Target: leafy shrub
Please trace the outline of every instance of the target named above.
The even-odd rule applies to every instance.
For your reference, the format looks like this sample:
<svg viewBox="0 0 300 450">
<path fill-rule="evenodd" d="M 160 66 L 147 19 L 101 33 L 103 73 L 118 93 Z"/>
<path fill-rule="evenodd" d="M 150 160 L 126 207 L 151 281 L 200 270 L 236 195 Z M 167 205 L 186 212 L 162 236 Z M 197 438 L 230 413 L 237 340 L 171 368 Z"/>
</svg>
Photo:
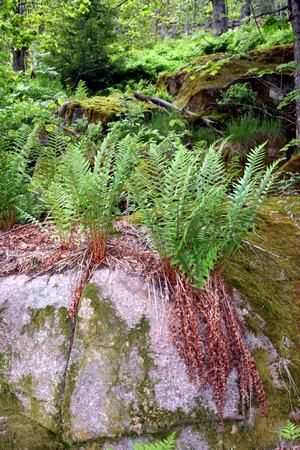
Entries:
<svg viewBox="0 0 300 450">
<path fill-rule="evenodd" d="M 217 37 L 211 32 L 207 31 L 201 31 L 188 38 L 172 39 L 168 38 L 161 41 L 152 43 L 148 46 L 141 47 L 137 45 L 129 49 L 120 47 L 111 58 L 112 64 L 118 68 L 113 75 L 114 82 L 117 83 L 121 80 L 126 80 L 127 83 L 130 79 L 136 80 L 145 79 L 155 82 L 159 73 L 166 71 L 169 72 L 179 70 L 183 67 L 189 65 L 194 58 L 199 56 L 216 53 L 238 54 L 243 53 L 260 48 L 265 48 L 288 43 L 292 43 L 294 38 L 290 24 L 284 19 L 276 19 L 276 23 L 271 23 L 269 18 L 261 28 L 261 33 L 253 25 L 244 25 L 238 28 L 229 31 Z"/>
<path fill-rule="evenodd" d="M 277 107 L 278 109 L 282 109 L 283 107 L 287 106 L 291 103 L 300 98 L 300 89 L 294 89 L 294 90 L 286 95 L 283 100 L 279 103 Z"/>
<path fill-rule="evenodd" d="M 59 119 L 52 114 L 52 111 L 67 98 L 66 93 L 64 92 L 60 83 L 57 79 L 49 79 L 44 75 L 37 75 L 36 79 L 32 79 L 26 74 L 13 74 L 9 72 L 5 84 L 0 85 L 0 116 L 0 148 L 13 146 L 14 137 L 18 134 L 18 130 L 22 125 L 26 124 L 32 127 L 36 124 L 42 124 L 46 121 L 55 122 L 59 122 Z"/>
<path fill-rule="evenodd" d="M 267 20 L 260 30 L 260 32 L 252 25 L 244 25 L 233 30 L 230 30 L 218 37 L 211 35 L 206 38 L 206 40 L 201 47 L 201 54 L 224 53 L 228 53 L 233 54 L 241 52 L 245 52 L 259 48 L 266 48 L 283 44 L 292 43 L 294 38 L 292 30 L 290 25 L 286 19 L 276 19 L 276 23 L 272 24 Z"/>
<path fill-rule="evenodd" d="M 137 47 L 133 48 L 130 54 L 130 58 L 128 58 L 128 54 L 126 54 L 126 58 L 123 59 L 121 55 L 117 55 L 115 61 L 121 68 L 123 77 L 127 75 L 131 78 L 137 79 L 137 75 L 143 78 L 155 81 L 158 74 L 163 71 L 171 71 L 176 70 L 186 63 L 189 63 L 191 59 L 197 55 L 196 49 L 197 47 L 197 42 L 190 39 L 164 39 L 166 40 L 153 44 L 152 46 L 140 48 Z"/>
<path fill-rule="evenodd" d="M 275 172 L 278 163 L 274 163 L 268 168 L 264 170 L 264 146 L 257 147 L 249 153 L 244 173 L 231 187 L 231 175 L 226 172 L 222 157 L 222 151 L 212 147 L 197 156 L 179 144 L 175 152 L 169 160 L 162 146 L 151 143 L 146 160 L 139 165 L 132 182 L 132 195 L 138 207 L 142 223 L 150 228 L 154 244 L 162 260 L 174 266 L 193 283 L 195 287 L 202 288 L 210 272 L 218 264 L 223 264 L 232 254 L 254 223 L 257 212 L 276 177 Z"/>
<path fill-rule="evenodd" d="M 221 93 L 221 98 L 217 103 L 222 106 L 229 107 L 236 105 L 243 106 L 245 110 L 251 110 L 253 105 L 255 105 L 257 99 L 257 95 L 250 87 L 247 83 L 237 83 L 232 85 L 225 91 Z"/>
</svg>

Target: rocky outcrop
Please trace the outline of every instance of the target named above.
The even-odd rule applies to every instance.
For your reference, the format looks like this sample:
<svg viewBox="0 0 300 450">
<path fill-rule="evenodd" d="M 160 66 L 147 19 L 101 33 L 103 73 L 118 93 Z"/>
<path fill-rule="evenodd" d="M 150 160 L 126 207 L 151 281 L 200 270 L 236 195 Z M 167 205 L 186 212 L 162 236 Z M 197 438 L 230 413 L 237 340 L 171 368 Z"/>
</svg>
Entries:
<svg viewBox="0 0 300 450">
<path fill-rule="evenodd" d="M 71 100 L 64 102 L 55 112 L 55 114 L 65 119 L 67 123 L 72 123 L 79 119 L 86 118 L 91 123 L 96 123 L 100 122 L 105 125 L 114 120 L 122 113 L 136 108 L 136 102 L 134 98 L 130 96 L 113 94 L 108 96 L 94 96 L 81 101 Z M 156 108 L 155 105 L 145 104 L 141 104 L 139 101 L 139 106 L 143 108 L 146 111 L 152 110 Z"/>
<path fill-rule="evenodd" d="M 193 60 L 190 65 L 177 72 L 162 73 L 158 82 L 158 87 L 167 89 L 170 94 L 176 96 L 175 103 L 179 107 L 184 108 L 197 113 L 205 112 L 206 114 L 216 109 L 216 102 L 220 97 L 220 93 L 234 83 L 249 82 L 254 91 L 258 92 L 259 98 L 263 100 L 264 104 L 271 105 L 281 100 L 278 96 L 278 92 L 283 92 L 276 87 L 276 75 L 280 80 L 280 86 L 282 89 L 282 81 L 287 85 L 292 85 L 293 75 L 289 67 L 279 66 L 294 60 L 292 44 L 284 46 L 278 46 L 262 51 L 258 51 L 247 54 L 243 54 L 238 57 L 219 54 L 202 56 Z M 262 82 L 263 79 L 268 82 Z"/>
<path fill-rule="evenodd" d="M 125 110 L 125 99 L 118 95 L 111 95 L 109 96 L 96 96 L 80 101 L 72 100 L 64 102 L 56 111 L 55 113 L 65 119 L 68 123 L 72 123 L 79 119 L 86 118 L 89 122 L 96 123 L 100 121 L 105 124 L 112 120 L 118 114 Z"/>
<path fill-rule="evenodd" d="M 268 394 L 270 411 L 266 418 L 256 413 L 255 402 L 249 418 L 240 417 L 239 398 L 235 371 L 231 374 L 228 386 L 228 398 L 225 409 L 225 433 L 219 433 L 212 392 L 208 389 L 201 392 L 188 380 L 184 364 L 174 348 L 168 331 L 166 305 L 151 283 L 117 265 L 114 269 L 106 266 L 95 272 L 82 297 L 75 325 L 67 318 L 67 308 L 74 279 L 71 273 L 38 276 L 32 279 L 25 275 L 13 275 L 0 279 L 0 449 L 94 449 L 133 450 L 133 441 L 149 442 L 156 436 L 167 436 L 172 429 L 178 432 L 177 449 L 215 449 L 221 440 L 226 450 L 232 448 L 243 450 L 272 448 L 278 438 L 273 430 L 281 426 L 290 415 L 290 399 L 296 408 L 295 396 L 290 385 L 286 390 L 284 383 L 289 373 L 297 385 L 300 377 L 298 320 L 300 316 L 299 293 L 299 235 L 300 205 L 296 198 L 287 202 L 273 200 L 266 209 L 267 218 L 256 234 L 250 235 L 231 263 L 225 275 L 241 318 L 247 327 L 247 341 L 255 356 Z"/>
</svg>

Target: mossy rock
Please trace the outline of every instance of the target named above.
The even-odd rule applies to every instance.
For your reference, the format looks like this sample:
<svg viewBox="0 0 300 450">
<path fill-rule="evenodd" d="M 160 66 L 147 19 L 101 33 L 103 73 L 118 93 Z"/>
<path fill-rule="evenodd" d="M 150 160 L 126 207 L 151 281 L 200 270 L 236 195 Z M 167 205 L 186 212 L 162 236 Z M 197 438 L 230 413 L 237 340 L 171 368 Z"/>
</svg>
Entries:
<svg viewBox="0 0 300 450">
<path fill-rule="evenodd" d="M 296 197 L 288 199 L 277 198 L 269 201 L 262 215 L 264 220 L 260 224 L 257 231 L 249 236 L 247 241 L 234 257 L 225 273 L 226 279 L 230 287 L 238 290 L 242 303 L 239 307 L 245 311 L 245 320 L 248 327 L 257 338 L 263 335 L 268 338 L 278 353 L 278 359 L 273 361 L 279 372 L 279 386 L 275 387 L 270 367 L 270 356 L 264 349 L 256 349 L 254 353 L 262 379 L 266 389 L 269 405 L 269 413 L 267 417 L 257 417 L 253 428 L 242 423 L 238 424 L 237 433 L 231 433 L 232 422 L 227 423 L 224 441 L 226 450 L 233 447 L 237 450 L 247 450 L 273 448 L 278 440 L 276 430 L 280 430 L 292 413 L 292 408 L 296 410 L 299 406 L 299 398 L 292 386 L 291 379 L 299 389 L 300 383 L 300 335 L 299 331 L 300 305 L 300 199 Z"/>
<path fill-rule="evenodd" d="M 112 120 L 116 115 L 122 112 L 125 108 L 124 104 L 125 100 L 122 96 L 116 95 L 112 95 L 108 96 L 96 96 L 80 101 L 72 101 L 66 102 L 58 113 L 65 118 L 67 122 L 72 123 L 78 119 L 87 118 L 89 122 L 93 122 L 95 123 L 100 121 L 105 124 Z"/>
<path fill-rule="evenodd" d="M 205 111 L 216 108 L 216 100 L 220 97 L 220 93 L 234 83 L 246 81 L 251 84 L 253 89 L 258 92 L 260 98 L 267 102 L 272 103 L 269 93 L 269 88 L 256 79 L 263 74 L 267 76 L 277 74 L 281 76 L 286 76 L 288 80 L 291 80 L 293 75 L 289 69 L 284 72 L 279 72 L 277 66 L 281 64 L 291 62 L 294 58 L 292 45 L 286 45 L 284 46 L 277 46 L 261 51 L 252 52 L 249 54 L 240 56 L 239 58 L 226 55 L 207 55 L 194 59 L 190 65 L 177 72 L 167 73 L 162 73 L 158 82 L 158 86 L 162 89 L 167 89 L 172 95 L 176 95 L 175 104 L 181 108 L 185 108 L 193 112 Z"/>
<path fill-rule="evenodd" d="M 300 382 L 300 336 L 299 331 L 300 309 L 300 199 L 296 198 L 270 198 L 263 211 L 257 231 L 249 234 L 226 269 L 225 278 L 248 330 L 247 339 L 254 355 L 267 392 L 269 407 L 269 416 L 252 415 L 252 421 L 233 420 L 240 410 L 236 379 L 228 384 L 229 404 L 224 433 L 218 433 L 211 392 L 201 392 L 188 380 L 184 364 L 173 347 L 169 336 L 164 305 L 159 296 L 153 299 L 143 278 L 126 273 L 120 267 L 114 271 L 106 266 L 95 272 L 81 299 L 75 333 L 66 318 L 66 308 L 70 295 L 70 274 L 65 274 L 42 277 L 29 281 L 27 277 L 17 276 L 0 280 L 1 289 L 0 328 L 0 434 L 0 450 L 12 448 L 35 450 L 44 449 L 105 449 L 109 447 L 127 449 L 140 433 L 150 439 L 153 435 L 165 437 L 172 430 L 188 426 L 193 428 L 204 442 L 203 449 L 217 450 L 221 440 L 224 450 L 263 450 L 275 447 L 279 437 L 274 430 L 281 428 L 291 415 L 291 404 L 295 410 L 299 407 L 298 398 L 289 383 L 290 375 L 298 387 Z M 113 441 L 120 442 L 121 447 L 114 446 Z M 121 446 L 128 441 L 128 447 Z M 255 401 L 252 406 L 256 410 Z"/>
<path fill-rule="evenodd" d="M 157 106 L 138 101 L 130 96 L 126 96 L 113 94 L 108 96 L 99 96 L 91 97 L 81 101 L 70 100 L 64 103 L 61 107 L 56 110 L 56 114 L 64 118 L 68 123 L 72 123 L 79 119 L 85 118 L 92 123 L 102 122 L 104 125 L 112 121 L 117 119 L 120 114 L 125 112 L 139 109 L 148 113 L 159 108 Z"/>
</svg>

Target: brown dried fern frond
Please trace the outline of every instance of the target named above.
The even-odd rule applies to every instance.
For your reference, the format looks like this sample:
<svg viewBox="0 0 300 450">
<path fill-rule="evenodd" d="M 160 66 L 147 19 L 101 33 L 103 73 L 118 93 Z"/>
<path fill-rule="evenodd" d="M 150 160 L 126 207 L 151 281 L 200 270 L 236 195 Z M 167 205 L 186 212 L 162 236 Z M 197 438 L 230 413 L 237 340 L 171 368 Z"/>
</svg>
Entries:
<svg viewBox="0 0 300 450">
<path fill-rule="evenodd" d="M 267 414 L 267 404 L 266 395 L 254 359 L 246 345 L 243 328 L 239 320 L 231 299 L 226 291 L 224 283 L 218 271 L 212 273 L 208 282 L 202 290 L 195 289 L 188 280 L 167 263 L 164 263 L 160 275 L 164 282 L 165 294 L 169 307 L 169 326 L 173 341 L 179 353 L 186 365 L 189 378 L 195 381 L 199 389 L 209 384 L 213 389 L 215 402 L 219 419 L 223 421 L 223 412 L 227 397 L 227 384 L 230 373 L 235 368 L 238 374 L 242 411 L 244 415 L 249 406 L 254 393 L 263 414 Z"/>
</svg>

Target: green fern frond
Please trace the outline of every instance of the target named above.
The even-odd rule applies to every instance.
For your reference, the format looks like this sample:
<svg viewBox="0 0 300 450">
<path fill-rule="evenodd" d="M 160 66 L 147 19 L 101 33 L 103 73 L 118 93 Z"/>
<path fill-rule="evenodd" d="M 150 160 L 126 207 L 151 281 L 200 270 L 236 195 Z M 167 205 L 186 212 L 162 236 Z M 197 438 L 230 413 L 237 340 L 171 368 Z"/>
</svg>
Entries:
<svg viewBox="0 0 300 450">
<path fill-rule="evenodd" d="M 85 82 L 82 80 L 80 80 L 75 90 L 75 92 L 74 99 L 80 101 L 85 100 L 87 97 L 88 99 L 88 89 Z"/>
<path fill-rule="evenodd" d="M 57 228 L 62 239 L 66 239 L 75 228 L 84 231 L 87 241 L 96 243 L 97 239 L 105 241 L 110 233 L 114 222 L 119 215 L 118 206 L 123 188 L 133 167 L 139 141 L 137 137 L 128 136 L 122 140 L 118 131 L 111 131 L 103 141 L 92 163 L 86 159 L 86 141 L 82 141 L 76 144 L 70 142 L 65 151 L 60 155 L 61 144 L 55 145 L 55 150 L 59 149 L 59 155 L 53 157 L 55 170 L 48 180 L 46 172 L 41 172 L 39 177 L 35 177 L 32 183 L 33 189 L 40 197 L 50 215 L 49 219 Z"/>
<path fill-rule="evenodd" d="M 163 440 L 159 442 L 150 444 L 142 444 L 138 443 L 134 445 L 134 450 L 173 450 L 175 449 L 176 439 L 176 433 L 172 433 L 170 436 Z"/>
<path fill-rule="evenodd" d="M 203 154 L 197 156 L 179 143 L 169 160 L 162 151 L 163 145 L 152 144 L 143 162 L 138 166 L 131 185 L 132 197 L 140 213 L 142 223 L 150 228 L 154 244 L 162 259 L 168 259 L 171 264 L 175 266 L 198 288 L 202 288 L 211 272 L 217 264 L 225 261 L 241 242 L 245 235 L 253 225 L 259 208 L 275 180 L 277 163 L 264 170 L 265 149 L 263 144 L 250 152 L 243 176 L 232 185 L 232 176 L 226 172 L 221 150 L 212 146 Z"/>
<path fill-rule="evenodd" d="M 289 420 L 282 429 L 279 434 L 280 434 L 281 437 L 288 441 L 293 441 L 300 438 L 300 426 L 295 424 Z"/>
<path fill-rule="evenodd" d="M 21 128 L 18 133 L 15 140 L 13 150 L 5 151 L 0 151 L 0 226 L 5 227 L 14 225 L 12 221 L 21 219 L 20 211 L 23 210 L 29 213 L 34 210 L 34 203 L 32 194 L 29 189 L 30 173 L 30 166 L 32 155 L 37 144 L 37 128 L 32 129 L 26 126 Z"/>
</svg>

